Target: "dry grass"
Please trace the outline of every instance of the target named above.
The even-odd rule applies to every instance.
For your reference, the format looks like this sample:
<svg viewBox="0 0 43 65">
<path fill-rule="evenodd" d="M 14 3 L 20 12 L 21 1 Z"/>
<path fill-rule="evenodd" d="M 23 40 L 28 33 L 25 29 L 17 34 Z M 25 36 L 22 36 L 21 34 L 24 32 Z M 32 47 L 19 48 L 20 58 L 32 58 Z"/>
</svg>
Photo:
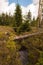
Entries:
<svg viewBox="0 0 43 65">
<path fill-rule="evenodd" d="M 12 28 L 13 27 L 4 26 L 0 26 L 0 32 L 14 32 Z"/>
</svg>

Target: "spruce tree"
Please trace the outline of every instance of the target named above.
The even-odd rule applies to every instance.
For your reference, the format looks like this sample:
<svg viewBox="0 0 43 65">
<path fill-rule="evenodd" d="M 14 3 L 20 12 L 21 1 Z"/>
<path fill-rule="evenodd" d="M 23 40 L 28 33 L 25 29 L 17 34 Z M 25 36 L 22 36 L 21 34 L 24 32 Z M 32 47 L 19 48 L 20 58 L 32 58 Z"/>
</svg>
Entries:
<svg viewBox="0 0 43 65">
<path fill-rule="evenodd" d="M 30 9 L 27 15 L 27 20 L 30 21 L 31 21 L 31 14 Z"/>
<path fill-rule="evenodd" d="M 22 23 L 22 14 L 21 9 L 19 4 L 16 5 L 15 16 L 15 22 L 14 23 L 15 27 L 19 27 Z"/>
</svg>

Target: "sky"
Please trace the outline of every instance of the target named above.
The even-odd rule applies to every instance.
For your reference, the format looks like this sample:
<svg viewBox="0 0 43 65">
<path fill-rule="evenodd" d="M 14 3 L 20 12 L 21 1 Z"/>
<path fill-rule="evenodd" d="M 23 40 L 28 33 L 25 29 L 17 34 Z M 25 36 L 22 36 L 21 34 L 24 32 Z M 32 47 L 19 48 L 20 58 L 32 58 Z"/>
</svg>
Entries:
<svg viewBox="0 0 43 65">
<path fill-rule="evenodd" d="M 19 5 L 20 4 L 22 11 L 22 15 L 23 15 L 27 14 L 30 9 L 32 15 L 32 19 L 33 17 L 37 18 L 38 14 L 38 10 L 39 4 L 38 5 L 39 1 L 40 0 L 18 0 Z M 14 13 L 16 8 L 17 0 L 0 0 L 0 15 L 2 13 L 6 13 L 6 11 L 8 15 L 10 12 L 12 16 L 13 14 Z"/>
<path fill-rule="evenodd" d="M 32 0 L 8 0 L 10 4 L 14 2 L 17 3 L 18 3 L 23 6 L 26 6 L 32 3 Z"/>
</svg>

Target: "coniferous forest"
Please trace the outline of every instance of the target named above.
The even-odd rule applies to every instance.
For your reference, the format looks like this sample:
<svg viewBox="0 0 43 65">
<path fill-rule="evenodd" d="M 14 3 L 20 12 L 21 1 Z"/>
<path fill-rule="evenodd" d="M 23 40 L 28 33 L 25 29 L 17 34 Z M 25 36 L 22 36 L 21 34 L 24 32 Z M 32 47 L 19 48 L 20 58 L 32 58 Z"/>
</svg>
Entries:
<svg viewBox="0 0 43 65">
<path fill-rule="evenodd" d="M 12 15 L 9 13 L 9 15 L 6 13 L 5 15 L 4 13 L 0 14 L 0 65 L 43 65 L 43 33 L 40 33 L 42 31 L 43 32 L 42 30 L 43 28 L 39 28 L 39 17 L 36 18 L 36 20 L 34 16 L 32 20 L 31 16 L 31 12 L 29 10 L 28 14 L 27 14 L 23 16 L 22 14 L 22 10 L 19 4 L 16 5 L 15 13 Z M 15 40 L 15 37 L 24 36 L 25 35 L 29 35 L 33 33 L 33 34 L 37 34 L 37 31 L 39 33 L 41 34 L 30 36 L 26 38 L 20 39 L 22 38 Z"/>
</svg>

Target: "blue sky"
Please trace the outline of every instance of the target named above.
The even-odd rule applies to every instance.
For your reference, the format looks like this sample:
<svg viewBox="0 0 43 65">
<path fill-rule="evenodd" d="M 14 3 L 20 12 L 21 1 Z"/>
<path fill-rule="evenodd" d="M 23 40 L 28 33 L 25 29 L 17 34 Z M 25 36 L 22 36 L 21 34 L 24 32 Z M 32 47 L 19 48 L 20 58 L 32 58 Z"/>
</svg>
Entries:
<svg viewBox="0 0 43 65">
<path fill-rule="evenodd" d="M 32 0 L 18 0 L 18 3 L 23 6 L 26 6 L 32 3 Z M 8 0 L 10 4 L 13 3 L 17 3 L 17 0 Z"/>
</svg>

